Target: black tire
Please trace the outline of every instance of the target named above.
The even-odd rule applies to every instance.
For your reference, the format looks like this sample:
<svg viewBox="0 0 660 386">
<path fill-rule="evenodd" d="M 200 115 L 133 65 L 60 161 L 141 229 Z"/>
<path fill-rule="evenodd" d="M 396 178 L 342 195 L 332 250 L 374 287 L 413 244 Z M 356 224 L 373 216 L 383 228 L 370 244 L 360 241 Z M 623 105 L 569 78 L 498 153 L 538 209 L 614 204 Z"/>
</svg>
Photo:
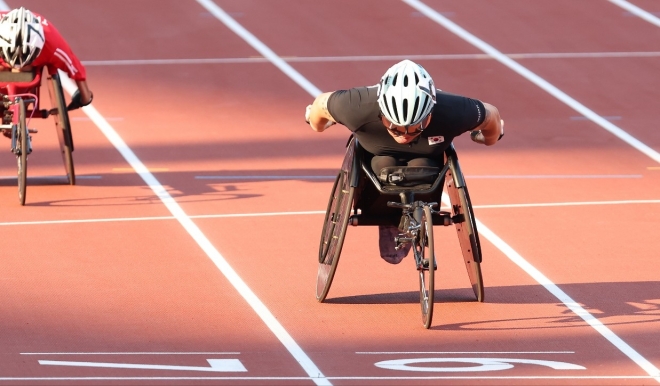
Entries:
<svg viewBox="0 0 660 386">
<path fill-rule="evenodd" d="M 480 264 L 482 260 L 481 250 L 478 233 L 470 199 L 468 193 L 467 186 L 456 187 L 453 173 L 460 177 L 459 180 L 463 179 L 458 163 L 455 158 L 450 158 L 450 168 L 447 174 L 446 182 L 447 192 L 451 202 L 452 217 L 456 220 L 454 223 L 456 228 L 463 257 L 472 288 L 477 299 L 480 303 L 484 301 L 484 287 Z"/>
<path fill-rule="evenodd" d="M 57 108 L 57 114 L 52 116 L 54 116 L 59 143 L 65 169 L 67 174 L 67 178 L 70 185 L 75 185 L 75 173 L 72 153 L 74 149 L 70 122 L 63 91 L 58 73 L 49 77 L 49 93 L 52 105 Z"/>
<path fill-rule="evenodd" d="M 352 173 L 356 143 L 352 137 L 348 142 L 346 153 L 340 170 L 335 180 L 331 193 L 327 208 L 320 242 L 316 288 L 316 297 L 319 302 L 323 302 L 327 295 L 335 275 L 352 209 L 355 189 L 351 184 Z"/>
<path fill-rule="evenodd" d="M 26 199 L 27 171 L 27 158 L 29 150 L 28 139 L 28 132 L 26 124 L 26 111 L 25 102 L 21 99 L 19 99 L 19 115 L 17 131 L 16 133 L 17 137 L 17 144 L 18 148 L 17 150 L 18 182 L 18 195 L 20 204 L 24 206 Z"/>
<path fill-rule="evenodd" d="M 319 302 L 323 302 L 327 295 L 334 277 L 340 256 L 351 212 L 351 208 L 353 200 L 354 188 L 350 186 L 349 174 L 347 171 L 341 170 L 338 174 L 333 187 L 329 201 L 324 222 L 319 251 L 319 262 L 317 274 L 316 297 Z"/>
<path fill-rule="evenodd" d="M 434 250 L 433 224 L 431 210 L 429 206 L 424 206 L 423 211 L 420 231 L 416 240 L 413 246 L 415 252 L 421 255 L 423 263 L 423 268 L 418 268 L 420 287 L 420 301 L 423 325 L 426 329 L 430 328 L 432 322 L 434 305 L 435 279 L 436 260 Z"/>
</svg>

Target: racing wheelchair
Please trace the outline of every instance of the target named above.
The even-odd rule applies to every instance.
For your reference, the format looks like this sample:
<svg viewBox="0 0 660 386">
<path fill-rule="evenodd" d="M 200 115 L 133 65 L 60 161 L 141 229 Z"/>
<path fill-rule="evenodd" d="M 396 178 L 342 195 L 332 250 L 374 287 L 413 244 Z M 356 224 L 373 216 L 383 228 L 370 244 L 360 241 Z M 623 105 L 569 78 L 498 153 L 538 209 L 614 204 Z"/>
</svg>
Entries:
<svg viewBox="0 0 660 386">
<path fill-rule="evenodd" d="M 373 156 L 361 147 L 357 139 L 351 136 L 342 165 L 334 182 L 325 216 L 319 251 L 319 261 L 316 288 L 316 297 L 319 302 L 325 301 L 335 275 L 348 225 L 357 226 L 393 225 L 398 227 L 400 234 L 394 239 L 398 249 L 410 243 L 419 278 L 420 300 L 423 326 L 428 329 L 432 322 L 434 299 L 436 262 L 433 229 L 434 225 L 455 226 L 468 275 L 477 301 L 484 302 L 484 289 L 481 271 L 482 256 L 478 233 L 466 184 L 458 162 L 457 155 L 452 143 L 444 152 L 444 165 L 438 168 L 424 167 L 387 167 L 376 177 L 369 162 Z M 446 185 L 451 207 L 450 211 L 441 211 L 442 185 Z M 398 196 L 399 201 L 391 201 Z"/>
<path fill-rule="evenodd" d="M 0 129 L 4 135 L 11 138 L 11 150 L 17 158 L 18 174 L 18 195 L 20 204 L 24 206 L 26 197 L 27 169 L 27 162 L 28 156 L 32 151 L 31 134 L 37 133 L 37 129 L 28 128 L 31 118 L 41 118 L 45 119 L 52 115 L 55 119 L 55 124 L 61 152 L 66 173 L 67 181 L 70 185 L 75 185 L 75 174 L 72 155 L 74 149 L 69 118 L 59 74 L 50 75 L 46 69 L 36 69 L 25 72 L 0 71 L 0 95 L 2 99 L 1 109 L 2 121 Z M 46 73 L 48 89 L 52 108 L 48 109 L 40 109 L 40 91 L 42 80 L 42 72 Z"/>
</svg>

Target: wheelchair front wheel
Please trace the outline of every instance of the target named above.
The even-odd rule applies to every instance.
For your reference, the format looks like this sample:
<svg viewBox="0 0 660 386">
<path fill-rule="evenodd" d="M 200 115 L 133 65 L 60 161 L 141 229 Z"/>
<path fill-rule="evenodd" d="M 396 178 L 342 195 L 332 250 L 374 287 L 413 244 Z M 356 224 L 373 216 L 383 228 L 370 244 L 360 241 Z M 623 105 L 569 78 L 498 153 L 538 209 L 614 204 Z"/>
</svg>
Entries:
<svg viewBox="0 0 660 386">
<path fill-rule="evenodd" d="M 319 302 L 323 302 L 328 294 L 338 263 L 346 232 L 351 210 L 354 192 L 354 188 L 350 186 L 349 173 L 344 170 L 340 170 L 334 183 L 327 209 L 324 222 L 319 250 L 319 262 L 317 275 L 316 292 L 316 297 Z"/>
<path fill-rule="evenodd" d="M 421 226 L 417 237 L 414 242 L 414 253 L 418 255 L 421 259 L 422 265 L 417 267 L 419 275 L 420 293 L 420 301 L 423 325 L 426 329 L 430 328 L 433 316 L 435 283 L 435 270 L 437 265 L 435 258 L 434 247 L 433 224 L 431 210 L 429 206 L 424 206 L 422 216 Z"/>
<path fill-rule="evenodd" d="M 29 151 L 28 136 L 28 132 L 26 124 L 26 111 L 25 102 L 21 99 L 19 99 L 19 115 L 18 124 L 16 128 L 16 152 L 18 172 L 18 195 L 20 204 L 24 206 L 26 198 L 27 172 L 27 158 Z"/>
</svg>

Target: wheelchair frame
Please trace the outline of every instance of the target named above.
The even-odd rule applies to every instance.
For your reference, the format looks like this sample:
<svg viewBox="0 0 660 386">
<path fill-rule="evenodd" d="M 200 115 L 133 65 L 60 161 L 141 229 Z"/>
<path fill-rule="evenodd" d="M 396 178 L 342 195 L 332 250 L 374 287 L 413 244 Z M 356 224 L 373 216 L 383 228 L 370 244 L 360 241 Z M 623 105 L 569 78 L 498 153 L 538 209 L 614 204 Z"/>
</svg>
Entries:
<svg viewBox="0 0 660 386">
<path fill-rule="evenodd" d="M 482 260 L 480 243 L 472 208 L 464 177 L 460 169 L 456 152 L 452 143 L 444 152 L 445 161 L 433 183 L 407 187 L 382 185 L 374 174 L 366 158 L 368 153 L 359 144 L 356 138 L 350 137 L 342 166 L 335 180 L 326 212 L 319 250 L 319 264 L 317 278 L 316 298 L 320 302 L 324 301 L 330 289 L 337 267 L 348 225 L 359 226 L 389 225 L 398 226 L 403 233 L 395 240 L 400 245 L 400 241 L 413 243 L 413 252 L 420 277 L 420 299 L 423 323 L 426 328 L 430 328 L 433 312 L 435 257 L 433 238 L 433 225 L 455 226 L 467 272 L 477 301 L 484 302 L 484 290 L 480 264 Z M 438 189 L 445 182 L 452 212 L 446 212 L 433 209 L 442 199 L 442 189 Z M 401 202 L 392 202 L 387 199 L 398 195 Z"/>
<path fill-rule="evenodd" d="M 75 186 L 75 174 L 72 155 L 73 149 L 73 142 L 69 118 L 59 74 L 47 75 L 47 82 L 52 108 L 48 110 L 40 108 L 40 100 L 39 96 L 42 80 L 42 72 L 47 71 L 44 67 L 27 72 L 0 71 L 0 96 L 2 100 L 2 124 L 0 124 L 0 130 L 11 133 L 11 151 L 17 156 L 19 201 L 21 205 L 25 205 L 27 180 L 27 157 L 32 152 L 31 135 L 37 133 L 37 129 L 30 129 L 28 126 L 32 118 L 48 118 L 51 114 L 54 118 L 57 134 L 68 183 Z"/>
</svg>

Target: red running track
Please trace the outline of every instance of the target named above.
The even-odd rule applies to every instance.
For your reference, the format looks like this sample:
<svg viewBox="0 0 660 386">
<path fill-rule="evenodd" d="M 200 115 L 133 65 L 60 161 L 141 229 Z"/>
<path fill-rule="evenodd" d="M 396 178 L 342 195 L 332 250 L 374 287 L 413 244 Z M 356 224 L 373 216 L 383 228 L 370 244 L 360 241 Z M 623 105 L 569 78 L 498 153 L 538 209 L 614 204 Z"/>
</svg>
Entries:
<svg viewBox="0 0 660 386">
<path fill-rule="evenodd" d="M 18 205 L 14 178 L 0 179 L 2 241 L 0 317 L 0 384 L 486 384 L 658 384 L 660 288 L 654 262 L 660 245 L 656 231 L 660 210 L 660 163 L 575 110 L 576 102 L 658 153 L 660 136 L 655 129 L 660 28 L 611 2 L 601 0 L 537 2 L 456 0 L 426 1 L 427 11 L 396 0 L 335 1 L 330 3 L 291 1 L 133 1 L 29 0 L 21 4 L 49 17 L 87 65 L 95 108 L 72 113 L 78 185 L 62 185 L 63 171 L 51 122 L 35 122 L 26 207 Z M 453 230 L 436 228 L 442 246 L 433 328 L 421 328 L 416 276 L 407 260 L 394 267 L 379 259 L 375 228 L 350 228 L 335 281 L 325 304 L 314 299 L 318 240 L 332 178 L 340 164 L 348 130 L 338 126 L 319 136 L 302 123 L 302 112 L 313 97 L 216 16 L 225 13 L 316 88 L 324 91 L 375 83 L 387 67 L 404 57 L 413 57 L 427 68 L 441 89 L 475 97 L 498 106 L 506 122 L 507 136 L 499 145 L 485 149 L 462 137 L 455 141 L 482 233 L 486 303 L 474 302 Z M 444 17 L 573 98 L 568 105 L 438 23 Z M 15 176 L 15 162 L 9 153 L 0 165 L 1 176 Z M 548 280 L 541 283 L 518 264 L 521 258 Z M 655 2 L 636 0 L 635 4 L 653 15 L 660 10 Z"/>
</svg>

